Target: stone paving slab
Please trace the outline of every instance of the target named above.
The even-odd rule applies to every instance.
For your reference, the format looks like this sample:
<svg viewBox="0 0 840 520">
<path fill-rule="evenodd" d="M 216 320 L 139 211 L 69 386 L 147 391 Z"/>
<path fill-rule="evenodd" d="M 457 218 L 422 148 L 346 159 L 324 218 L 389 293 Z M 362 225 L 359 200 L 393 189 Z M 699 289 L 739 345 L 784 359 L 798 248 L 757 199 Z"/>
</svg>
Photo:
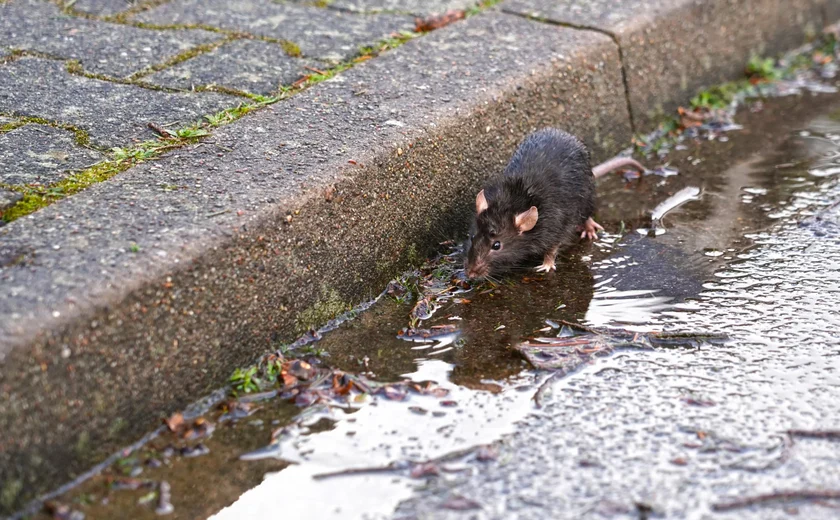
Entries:
<svg viewBox="0 0 840 520">
<path fill-rule="evenodd" d="M 318 62 L 288 56 L 278 44 L 255 40 L 236 40 L 211 51 L 151 75 L 143 78 L 141 82 L 174 88 L 191 89 L 198 86 L 217 85 L 252 93 L 267 95 L 278 91 L 280 85 L 288 86 L 306 74 L 312 73 L 303 66 L 308 65 L 318 68 Z"/>
<path fill-rule="evenodd" d="M 89 132 L 92 144 L 102 147 L 127 146 L 134 140 L 151 138 L 155 135 L 146 126 L 150 122 L 162 125 L 173 123 L 184 125 L 200 119 L 204 115 L 238 104 L 241 98 L 213 93 L 172 93 L 152 90 L 133 85 L 120 84 L 73 75 L 66 72 L 64 62 L 34 58 L 22 58 L 0 66 L 0 112 L 26 116 L 35 116 L 58 122 L 68 123 Z"/>
<path fill-rule="evenodd" d="M 203 30 L 174 30 L 158 31 L 73 17 L 61 13 L 58 7 L 47 2 L 36 0 L 12 0 L 0 4 L 0 41 L 11 48 L 41 52 L 58 58 L 79 60 L 85 71 L 120 78 L 124 78 L 149 66 L 163 62 L 199 45 L 220 40 L 224 35 Z"/>
<path fill-rule="evenodd" d="M 617 2 L 609 0 L 508 0 L 500 6 L 506 12 L 521 14 L 560 24 L 596 29 L 613 35 L 621 45 L 635 121 L 639 130 L 651 130 L 662 114 L 671 113 L 680 104 L 685 104 L 701 87 L 717 84 L 742 74 L 747 55 L 772 55 L 799 46 L 823 25 L 822 8 L 813 0 L 762 0 L 733 2 L 729 0 L 637 0 L 630 2 Z"/>
<path fill-rule="evenodd" d="M 0 183 L 11 185 L 22 185 L 32 183 L 51 184 L 61 179 L 69 172 L 82 169 L 99 161 L 103 158 L 101 153 L 78 145 L 73 134 L 68 131 L 40 124 L 28 124 L 8 132 L 0 134 Z"/>
<path fill-rule="evenodd" d="M 522 137 L 534 128 L 557 124 L 587 139 L 596 158 L 605 158 L 627 143 L 631 134 L 623 96 L 617 48 L 607 36 L 554 27 L 499 13 L 478 16 L 440 30 L 359 65 L 290 99 L 216 130 L 211 140 L 126 172 L 4 227 L 0 234 L 0 258 L 17 258 L 16 264 L 0 267 L 0 280 L 8 296 L 0 299 L 0 348 L 5 358 L 0 387 L 6 405 L 0 408 L 0 425 L 14 425 L 14 444 L 0 454 L 0 468 L 21 468 L 15 477 L 49 486 L 113 446 L 106 433 L 117 416 L 127 427 L 119 439 L 136 434 L 170 410 L 226 381 L 232 366 L 240 366 L 271 346 L 271 337 L 290 338 L 298 328 L 297 317 L 321 297 L 321 291 L 336 291 L 344 301 L 360 301 L 404 265 L 438 247 L 439 235 L 453 236 L 464 231 L 473 193 L 482 179 L 501 169 Z M 92 448 L 81 455 L 72 449 L 83 430 Z M 33 452 L 52 462 L 35 468 L 28 462 Z M 42 373 L 36 360 L 44 360 L 48 369 Z M 37 339 L 32 323 L 42 323 Z M 67 415 L 68 400 L 78 405 Z"/>
<path fill-rule="evenodd" d="M 476 7 L 480 0 L 334 0 L 328 5 L 332 8 L 343 9 L 355 12 L 373 13 L 382 11 L 389 12 L 408 13 L 413 15 L 420 16 L 436 13 L 443 13 L 449 10 L 465 10 Z"/>
<path fill-rule="evenodd" d="M 336 10 L 309 6 L 254 0 L 242 0 L 235 2 L 224 0 L 184 0 L 165 4 L 137 15 L 134 19 L 143 22 L 162 25 L 177 24 L 201 24 L 278 39 L 290 41 L 299 46 L 304 56 L 320 59 L 336 61 L 347 59 L 357 54 L 360 46 L 374 43 L 399 30 L 414 30 L 414 21 L 412 17 L 392 14 L 367 15 L 347 13 Z"/>
</svg>

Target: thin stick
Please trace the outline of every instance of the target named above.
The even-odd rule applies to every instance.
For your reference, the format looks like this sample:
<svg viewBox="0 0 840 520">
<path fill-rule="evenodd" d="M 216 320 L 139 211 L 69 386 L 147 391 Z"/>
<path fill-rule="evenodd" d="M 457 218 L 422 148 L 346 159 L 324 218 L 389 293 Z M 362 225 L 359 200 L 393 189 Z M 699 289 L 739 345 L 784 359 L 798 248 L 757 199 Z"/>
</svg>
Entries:
<svg viewBox="0 0 840 520">
<path fill-rule="evenodd" d="M 594 334 L 601 335 L 602 333 L 594 329 L 585 326 L 581 324 L 576 323 L 565 320 L 561 320 L 557 321 L 562 325 L 565 325 L 573 329 L 581 330 L 589 333 Z"/>
<path fill-rule="evenodd" d="M 445 454 L 441 456 L 420 462 L 410 461 L 405 462 L 397 461 L 392 462 L 384 466 L 378 466 L 354 468 L 324 473 L 313 475 L 312 479 L 319 480 L 338 476 L 383 473 L 406 470 L 418 465 L 435 464 L 460 459 L 478 450 L 483 446 L 479 445 L 466 448 Z"/>
<path fill-rule="evenodd" d="M 713 504 L 712 509 L 719 512 L 735 510 L 741 508 L 781 501 L 806 500 L 816 501 L 829 499 L 840 499 L 840 491 L 836 490 L 803 490 L 799 491 L 788 491 L 765 494 L 731 501 Z"/>
<path fill-rule="evenodd" d="M 313 475 L 312 479 L 319 480 L 340 476 L 381 473 L 396 471 L 404 468 L 399 467 L 394 463 L 384 466 L 380 466 L 356 468 L 352 468 L 331 472 L 324 473 Z"/>
<path fill-rule="evenodd" d="M 161 136 L 165 138 L 169 138 L 174 137 L 172 133 L 164 128 L 150 121 L 147 125 L 149 128 Z"/>
<path fill-rule="evenodd" d="M 321 75 L 326 75 L 326 73 L 325 72 L 313 67 L 308 66 L 304 66 L 305 69 L 315 72 Z"/>
<path fill-rule="evenodd" d="M 553 381 L 565 375 L 566 371 L 564 370 L 555 370 L 540 386 L 535 393 L 532 399 L 533 399 L 537 408 L 542 408 L 542 397 L 544 393 L 548 388 Z"/>
<path fill-rule="evenodd" d="M 788 430 L 787 434 L 793 437 L 813 438 L 822 439 L 840 439 L 840 430 Z"/>
</svg>

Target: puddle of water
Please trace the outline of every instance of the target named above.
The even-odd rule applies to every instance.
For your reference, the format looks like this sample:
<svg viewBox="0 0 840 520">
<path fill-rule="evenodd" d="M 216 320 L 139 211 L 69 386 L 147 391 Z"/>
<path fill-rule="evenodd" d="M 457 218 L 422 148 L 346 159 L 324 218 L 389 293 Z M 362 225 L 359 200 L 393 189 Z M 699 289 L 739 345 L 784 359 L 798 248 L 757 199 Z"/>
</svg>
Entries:
<svg viewBox="0 0 840 520">
<path fill-rule="evenodd" d="M 734 499 L 772 493 L 837 489 L 840 473 L 836 441 L 791 439 L 785 432 L 793 427 L 820 431 L 840 429 L 840 315 L 835 311 L 840 304 L 840 178 L 820 174 L 838 165 L 839 142 L 829 137 L 840 131 L 840 122 L 821 115 L 805 125 L 807 130 L 775 143 L 770 135 L 760 156 L 748 154 L 719 170 L 703 168 L 707 188 L 702 201 L 683 206 L 670 215 L 672 231 L 657 237 L 625 236 L 613 257 L 592 263 L 596 288 L 585 318 L 591 324 L 613 326 L 640 320 L 639 330 L 721 331 L 733 339 L 727 344 L 688 350 L 663 350 L 620 353 L 598 363 L 588 373 L 558 381 L 543 413 L 533 415 L 505 442 L 509 454 L 517 459 L 516 465 L 491 466 L 480 477 L 445 483 L 435 481 L 400 506 L 395 518 L 464 518 L 444 506 L 451 496 L 468 497 L 481 506 L 471 513 L 473 518 L 640 518 L 645 510 L 657 517 L 695 519 L 725 517 L 755 519 L 836 518 L 837 501 L 802 500 L 733 509 L 725 514 L 715 510 Z M 690 177 L 692 170 L 683 166 L 679 169 Z"/>
<path fill-rule="evenodd" d="M 524 377 L 521 389 L 513 381 L 497 394 L 484 391 L 475 391 L 447 382 L 454 366 L 441 360 L 421 360 L 416 371 L 405 376 L 417 381 L 437 381 L 451 392 L 447 399 L 458 405 L 442 406 L 441 400 L 426 396 L 413 396 L 408 403 L 379 400 L 340 420 L 329 431 L 309 436 L 291 436 L 278 445 L 278 455 L 297 464 L 269 477 L 257 487 L 247 492 L 235 503 L 211 518 L 218 520 L 249 518 L 271 518 L 279 506 L 289 518 L 335 519 L 388 517 L 398 502 L 409 497 L 418 482 L 396 473 L 339 476 L 318 480 L 312 479 L 315 475 L 354 468 L 371 468 L 405 460 L 420 461 L 436 458 L 454 451 L 490 443 L 514 431 L 514 425 L 530 411 L 529 403 L 533 391 L 530 377 Z M 295 496 L 291 501 L 284 491 L 292 491 Z"/>
<path fill-rule="evenodd" d="M 779 226 L 779 219 L 794 219 L 835 196 L 821 180 L 807 174 L 814 150 L 801 140 L 793 139 L 771 158 L 748 156 L 718 171 L 707 168 L 696 174 L 710 197 L 699 200 L 691 178 L 682 177 L 679 184 L 657 186 L 677 195 L 660 213 L 667 216 L 674 230 L 667 237 L 607 236 L 585 260 L 573 253 L 562 276 L 547 278 L 513 277 L 518 282 L 476 297 L 468 304 L 445 304 L 426 325 L 445 323 L 457 316 L 461 343 L 453 349 L 444 348 L 440 360 L 429 359 L 425 350 L 406 349 L 393 335 L 394 325 L 404 321 L 407 308 L 396 306 L 372 315 L 370 323 L 345 330 L 324 341 L 335 362 L 346 367 L 364 336 L 384 335 L 366 343 L 377 346 L 377 355 L 388 365 L 400 351 L 402 363 L 446 366 L 453 385 L 473 412 L 483 409 L 475 401 L 485 377 L 505 378 L 522 366 L 510 355 L 509 347 L 554 320 L 581 320 L 590 325 L 655 330 L 666 327 L 734 333 L 729 308 L 765 304 L 771 295 L 748 294 L 736 266 L 771 234 L 744 236 L 744 232 Z M 343 513 L 352 517 L 389 517 L 394 504 L 411 494 L 429 498 L 421 483 L 396 476 L 337 477 L 334 482 L 309 480 L 305 485 L 303 478 L 325 470 L 387 463 L 404 458 L 425 459 L 466 444 L 446 442 L 430 420 L 418 420 L 403 408 L 392 416 L 383 408 L 371 412 L 363 446 L 347 440 L 346 432 L 357 424 L 344 424 L 327 434 L 312 437 L 296 448 L 319 454 L 292 473 L 287 470 L 248 493 L 217 517 L 228 518 L 250 514 L 265 516 L 278 489 L 306 489 L 307 496 L 338 496 L 342 487 L 353 489 L 352 498 L 337 510 L 333 502 L 315 512 L 301 500 L 300 518 L 325 518 Z M 579 398 L 571 404 L 564 402 L 587 377 L 603 380 L 605 374 L 651 363 L 667 366 L 660 377 L 667 383 L 663 393 L 700 409 L 725 398 L 702 390 L 706 382 L 717 381 L 715 369 L 728 369 L 720 360 L 694 354 L 693 363 L 676 353 L 619 355 L 588 367 L 554 391 L 564 393 L 562 412 L 547 410 L 551 431 L 537 426 L 546 416 L 532 413 L 532 392 L 507 391 L 509 407 L 490 420 L 479 442 L 498 440 L 507 431 L 516 435 L 533 428 L 528 442 L 535 443 L 562 427 L 556 420 L 571 413 L 584 413 L 573 421 L 594 439 L 626 427 L 613 424 L 608 414 L 596 419 Z M 487 495 L 494 487 L 485 477 L 474 476 L 435 480 L 429 509 L 410 499 L 403 508 L 437 517 L 459 481 L 466 481 L 464 496 L 481 499 L 482 517 L 509 517 L 509 500 Z M 708 471 L 724 466 L 760 468 L 778 458 L 783 448 L 773 436 L 757 435 L 748 444 L 739 439 L 724 460 L 709 461 Z M 664 406 L 649 422 L 666 424 L 683 439 L 698 435 L 690 414 L 673 415 L 676 407 L 661 395 L 648 401 Z M 644 460 L 652 446 L 639 443 L 635 452 L 626 434 L 609 442 L 604 458 L 618 454 Z M 718 311 L 710 320 L 698 319 L 706 311 L 711 291 L 723 292 L 709 280 L 724 279 L 739 289 L 712 304 Z M 664 453 L 653 460 L 665 476 L 681 463 L 681 454 L 663 446 Z M 506 480 L 527 481 L 519 466 L 540 465 L 527 459 L 500 472 Z M 560 509 L 532 496 L 536 517 Z M 486 392 L 483 407 L 504 408 L 505 398 Z M 744 431 L 719 425 L 713 434 L 724 440 Z M 524 503 L 530 492 L 520 483 L 511 485 L 509 492 Z M 789 388 L 761 396 L 763 405 L 790 394 Z M 579 513 L 605 507 L 602 500 L 595 506 L 578 503 L 569 508 Z M 692 502 L 698 511 L 708 511 L 709 492 Z M 798 167 L 776 169 L 781 157 L 800 162 Z M 601 487 L 620 480 L 616 467 L 610 477 L 596 480 Z M 649 377 L 633 378 L 627 391 L 648 383 Z M 425 434 L 440 443 L 436 446 L 414 440 Z M 542 470 L 550 474 L 565 464 L 554 462 Z M 781 207 L 788 212 L 784 217 L 775 216 L 770 207 Z M 520 444 L 510 455 L 516 457 L 530 450 Z M 555 486 L 548 475 L 536 487 Z M 736 356 L 756 354 L 731 348 L 727 350 Z M 571 476 L 582 472 L 579 465 L 566 468 Z M 747 396 L 755 378 L 745 378 Z M 659 198 L 657 194 L 641 200 L 644 205 Z M 628 505 L 619 500 L 613 513 Z M 777 378 L 772 370 L 760 378 Z M 637 472 L 637 481 L 651 480 Z M 567 448 L 576 444 L 565 435 Z M 337 343 L 347 344 L 346 355 Z M 831 362 L 822 367 L 837 370 Z M 745 192 L 754 200 L 743 201 Z M 559 446 L 552 453 L 567 451 Z M 764 349 L 768 338 L 761 335 Z M 642 425 L 632 431 L 646 431 Z"/>
</svg>

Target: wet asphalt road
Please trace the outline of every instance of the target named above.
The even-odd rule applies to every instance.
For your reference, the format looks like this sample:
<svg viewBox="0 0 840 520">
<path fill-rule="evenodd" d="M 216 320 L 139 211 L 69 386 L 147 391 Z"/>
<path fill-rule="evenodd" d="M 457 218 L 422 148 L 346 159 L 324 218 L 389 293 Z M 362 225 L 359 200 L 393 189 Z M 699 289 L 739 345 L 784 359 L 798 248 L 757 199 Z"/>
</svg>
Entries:
<svg viewBox="0 0 840 520">
<path fill-rule="evenodd" d="M 261 447 L 297 410 L 290 405 L 271 401 L 235 426 L 220 428 L 207 442 L 211 454 L 144 471 L 143 478 L 166 479 L 173 487 L 174 518 L 312 518 L 421 519 L 740 518 L 840 518 L 840 500 L 822 499 L 817 495 L 840 491 L 840 438 L 807 438 L 787 431 L 822 432 L 840 430 L 840 95 L 773 100 L 763 111 L 742 115 L 743 128 L 715 142 L 688 143 L 671 158 L 680 175 L 629 181 L 614 176 L 599 183 L 599 219 L 609 232 L 593 245 L 584 245 L 565 255 L 553 276 L 517 275 L 495 290 L 469 295 L 469 302 L 447 302 L 423 326 L 458 323 L 458 337 L 453 342 L 411 343 L 397 337 L 413 305 L 386 298 L 316 344 L 328 351 L 330 365 L 386 382 L 405 376 L 418 381 L 434 380 L 450 392 L 446 401 L 416 394 L 404 403 L 367 395 L 348 409 L 323 407 L 268 446 L 261 461 L 237 461 L 238 455 Z M 547 385 L 537 408 L 533 397 L 549 373 L 532 370 L 512 347 L 546 327 L 545 319 L 575 321 L 601 328 L 726 334 L 729 342 L 647 350 L 619 350 Z M 89 518 L 156 518 L 152 508 L 138 504 L 145 491 L 102 494 L 102 483 L 94 479 L 65 498 L 88 493 L 99 501 L 86 509 Z M 319 473 L 433 459 L 483 444 L 494 444 L 492 460 L 479 461 L 473 454 L 439 463 L 429 474 L 411 476 L 407 469 L 314 479 Z M 702 195 L 669 211 L 661 221 L 662 235 L 645 235 L 651 210 L 681 190 L 697 187 Z M 805 500 L 773 501 L 778 493 L 811 493 Z M 738 502 L 758 497 L 755 505 Z"/>
</svg>

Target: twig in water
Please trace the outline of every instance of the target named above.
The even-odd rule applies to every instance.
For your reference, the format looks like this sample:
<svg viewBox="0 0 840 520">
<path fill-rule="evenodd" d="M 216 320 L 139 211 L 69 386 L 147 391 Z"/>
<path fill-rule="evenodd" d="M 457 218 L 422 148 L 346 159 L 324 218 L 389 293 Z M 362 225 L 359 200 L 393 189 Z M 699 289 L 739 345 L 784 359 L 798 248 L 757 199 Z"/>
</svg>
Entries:
<svg viewBox="0 0 840 520">
<path fill-rule="evenodd" d="M 312 477 L 315 480 L 320 480 L 333 477 L 364 474 L 379 473 L 397 471 L 405 468 L 396 463 L 392 463 L 385 466 L 379 466 L 356 468 L 352 468 L 336 471 L 317 474 Z"/>
<path fill-rule="evenodd" d="M 776 468 L 784 464 L 789 460 L 791 451 L 793 444 L 793 440 L 790 435 L 780 435 L 781 443 L 779 447 L 780 453 L 777 458 L 761 465 L 751 466 L 741 461 L 726 465 L 724 467 L 753 472 L 765 471 L 771 469 Z"/>
<path fill-rule="evenodd" d="M 792 437 L 812 438 L 819 439 L 836 439 L 840 440 L 840 430 L 799 430 L 793 429 L 786 432 Z"/>
<path fill-rule="evenodd" d="M 447 453 L 441 456 L 424 461 L 419 462 L 411 461 L 395 461 L 383 466 L 378 466 L 354 468 L 324 473 L 313 475 L 312 479 L 319 480 L 333 477 L 342 476 L 400 471 L 407 470 L 422 465 L 432 465 L 455 460 L 465 457 L 484 448 L 482 444 Z"/>
<path fill-rule="evenodd" d="M 542 408 L 542 397 L 545 392 L 553 381 L 564 375 L 567 372 L 563 370 L 555 370 L 539 387 L 535 393 L 532 399 L 533 399 L 537 408 Z"/>
<path fill-rule="evenodd" d="M 816 501 L 836 499 L 840 499 L 840 491 L 836 490 L 802 490 L 800 491 L 788 491 L 772 493 L 739 499 L 728 502 L 717 503 L 712 505 L 712 509 L 719 512 L 728 511 L 755 505 L 761 505 L 774 502 L 781 502 L 797 500 L 807 500 Z"/>
<path fill-rule="evenodd" d="M 566 320 L 558 320 L 560 324 L 565 325 L 573 329 L 579 330 L 593 334 L 600 335 L 600 332 L 591 328 L 578 323 L 571 322 Z"/>
</svg>

